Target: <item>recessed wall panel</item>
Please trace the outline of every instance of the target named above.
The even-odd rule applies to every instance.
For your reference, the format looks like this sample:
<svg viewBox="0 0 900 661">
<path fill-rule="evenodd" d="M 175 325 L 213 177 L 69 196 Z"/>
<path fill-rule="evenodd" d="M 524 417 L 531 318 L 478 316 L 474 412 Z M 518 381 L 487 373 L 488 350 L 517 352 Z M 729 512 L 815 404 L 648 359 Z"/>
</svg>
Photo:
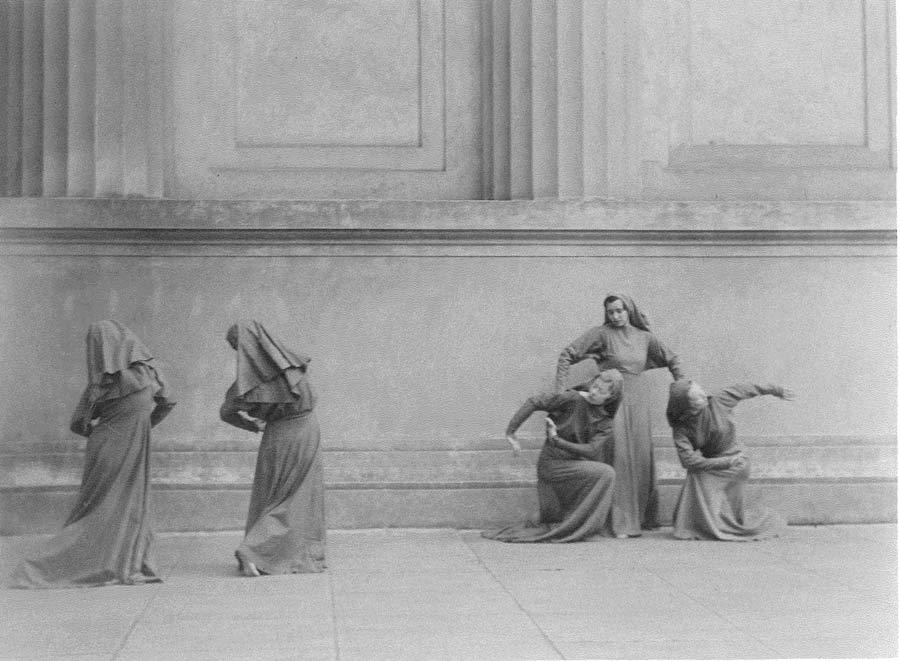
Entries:
<svg viewBox="0 0 900 661">
<path fill-rule="evenodd" d="M 236 138 L 240 147 L 309 145 L 330 146 L 346 145 L 359 146 L 379 145 L 418 146 L 420 142 L 420 89 L 421 61 L 419 49 L 420 20 L 418 0 L 383 0 L 377 3 L 363 0 L 246 1 L 238 3 L 237 90 Z"/>
<path fill-rule="evenodd" d="M 865 141 L 865 29 L 862 3 L 852 0 L 829 2 L 817 0 L 691 0 L 690 7 L 691 20 L 692 126 L 694 144 L 798 144 L 863 145 Z"/>
</svg>

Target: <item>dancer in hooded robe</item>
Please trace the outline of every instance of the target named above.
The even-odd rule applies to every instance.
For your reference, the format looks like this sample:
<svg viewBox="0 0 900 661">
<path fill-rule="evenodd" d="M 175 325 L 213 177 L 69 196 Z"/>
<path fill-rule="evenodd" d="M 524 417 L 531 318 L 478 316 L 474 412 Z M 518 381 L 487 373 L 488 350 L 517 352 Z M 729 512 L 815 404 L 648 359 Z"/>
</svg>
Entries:
<svg viewBox="0 0 900 661">
<path fill-rule="evenodd" d="M 83 476 L 76 502 L 61 531 L 51 539 L 33 556 L 23 561 L 13 575 L 12 586 L 24 588 L 58 588 L 160 582 L 150 557 L 151 531 L 148 513 L 150 430 L 170 412 L 174 405 L 149 350 L 128 328 L 113 320 L 104 320 L 90 325 L 86 339 L 88 382 L 71 420 L 70 430 L 87 438 Z"/>
<path fill-rule="evenodd" d="M 784 521 L 775 512 L 761 508 L 754 509 L 746 508 L 744 500 L 744 486 L 749 478 L 750 464 L 743 446 L 738 442 L 732 417 L 735 406 L 742 400 L 762 395 L 773 395 L 785 400 L 793 399 L 793 391 L 776 385 L 736 384 L 709 395 L 695 382 L 685 379 L 671 384 L 666 414 L 673 431 L 674 442 L 680 460 L 687 473 L 676 507 L 674 518 L 674 534 L 675 538 L 733 541 L 757 540 L 778 535 L 784 528 Z"/>
<path fill-rule="evenodd" d="M 679 358 L 662 344 L 650 330 L 645 316 L 628 296 L 610 293 L 604 300 L 605 324 L 590 329 L 566 347 L 559 356 L 556 377 L 557 393 L 565 390 L 567 376 L 571 365 L 589 358 L 594 360 L 599 370 L 618 369 L 624 376 L 623 397 L 614 421 L 613 443 L 609 444 L 606 460 L 615 468 L 616 486 L 611 518 L 612 530 L 617 537 L 638 537 L 643 529 L 658 528 L 658 499 L 652 443 L 651 414 L 647 384 L 640 376 L 645 370 L 667 367 L 675 379 L 683 377 Z"/>
<path fill-rule="evenodd" d="M 240 571 L 246 575 L 302 573 L 321 572 L 324 568 L 325 533 L 323 467 L 319 449 L 320 438 L 318 422 L 314 412 L 315 399 L 306 370 L 311 359 L 287 348 L 256 321 L 241 321 L 229 328 L 226 339 L 236 353 L 236 379 L 227 392 L 220 410 L 221 420 L 244 430 L 263 433 L 259 448 L 244 538 L 235 553 Z"/>
<path fill-rule="evenodd" d="M 621 398 L 623 379 L 618 370 L 603 371 L 587 384 L 560 394 L 546 394 L 530 397 L 514 415 L 507 426 L 507 439 L 516 453 L 521 449 L 514 433 L 534 411 L 547 411 L 547 436 L 539 457 L 537 467 L 540 520 L 536 523 L 528 522 L 482 533 L 483 537 L 505 542 L 575 542 L 607 533 L 615 479 L 614 469 L 602 460 L 605 444 L 611 440 L 612 420 Z"/>
</svg>

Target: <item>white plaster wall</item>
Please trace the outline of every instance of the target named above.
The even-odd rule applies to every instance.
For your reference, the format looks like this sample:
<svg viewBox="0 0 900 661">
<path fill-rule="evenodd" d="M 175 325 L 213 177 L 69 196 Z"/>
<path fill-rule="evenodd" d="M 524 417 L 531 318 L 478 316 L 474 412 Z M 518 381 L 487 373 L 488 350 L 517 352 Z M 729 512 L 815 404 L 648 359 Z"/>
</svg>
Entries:
<svg viewBox="0 0 900 661">
<path fill-rule="evenodd" d="M 713 388 L 742 380 L 769 380 L 792 385 L 798 392 L 797 402 L 753 401 L 739 409 L 739 431 L 746 435 L 881 436 L 896 433 L 895 264 L 888 257 L 617 257 L 614 251 L 592 257 L 364 256 L 328 257 L 5 257 L 0 270 L 2 320 L 0 434 L 4 445 L 66 439 L 68 418 L 84 383 L 84 333 L 89 322 L 112 316 L 134 329 L 165 364 L 180 403 L 159 433 L 182 446 L 211 449 L 240 433 L 218 421 L 217 408 L 233 374 L 233 355 L 222 337 L 236 317 L 257 317 L 288 344 L 312 356 L 312 377 L 321 395 L 319 410 L 327 448 L 467 448 L 501 436 L 508 418 L 524 398 L 551 385 L 558 351 L 571 339 L 600 320 L 602 296 L 608 291 L 629 291 L 648 311 L 657 334 L 682 355 L 689 375 Z M 663 415 L 667 376 L 656 372 L 658 433 L 666 433 Z"/>
</svg>

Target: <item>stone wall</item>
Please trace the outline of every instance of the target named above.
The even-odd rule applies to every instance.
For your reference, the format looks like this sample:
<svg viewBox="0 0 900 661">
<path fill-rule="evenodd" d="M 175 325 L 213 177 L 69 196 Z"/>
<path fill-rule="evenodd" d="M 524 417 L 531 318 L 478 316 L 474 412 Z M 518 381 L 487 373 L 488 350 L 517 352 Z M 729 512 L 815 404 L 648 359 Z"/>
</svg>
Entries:
<svg viewBox="0 0 900 661">
<path fill-rule="evenodd" d="M 67 431 L 67 422 L 84 382 L 83 336 L 90 321 L 113 316 L 135 330 L 157 352 L 181 403 L 154 435 L 154 471 L 161 528 L 239 527 L 259 439 L 219 422 L 216 411 L 233 376 L 233 355 L 223 337 L 236 317 L 257 317 L 288 343 L 313 357 L 311 372 L 318 390 L 332 526 L 409 525 L 484 525 L 526 515 L 533 504 L 533 452 L 515 460 L 502 440 L 506 422 L 525 397 L 551 387 L 558 353 L 567 342 L 600 320 L 602 298 L 607 291 L 628 291 L 650 312 L 654 330 L 683 357 L 689 375 L 712 388 L 743 380 L 772 381 L 794 386 L 798 401 L 753 400 L 738 409 L 738 429 L 751 447 L 758 488 L 796 522 L 891 520 L 895 515 L 895 277 L 893 207 L 890 203 L 416 202 L 199 202 L 18 199 L 0 201 L 3 402 L 0 435 L 4 469 L 0 477 L 5 532 L 50 528 L 60 519 L 79 477 L 81 442 Z M 664 370 L 648 374 L 657 402 L 656 429 L 665 507 L 670 509 L 681 477 L 662 416 L 668 378 Z M 539 447 L 539 419 L 522 429 L 531 448 Z"/>
<path fill-rule="evenodd" d="M 799 391 L 797 402 L 753 401 L 741 406 L 738 423 L 755 459 L 753 488 L 796 522 L 895 520 L 896 407 L 895 10 L 894 0 L 265 0 L 5 0 L 0 3 L 0 353 L 0 532 L 48 530 L 59 524 L 78 480 L 83 445 L 66 431 L 69 413 L 83 385 L 83 335 L 90 321 L 114 316 L 137 331 L 164 360 L 182 403 L 155 436 L 154 475 L 160 528 L 241 527 L 256 440 L 217 422 L 218 401 L 232 376 L 232 357 L 221 336 L 235 317 L 256 317 L 312 357 L 325 441 L 330 525 L 488 525 L 524 516 L 534 507 L 533 463 L 538 423 L 525 428 L 532 452 L 514 461 L 501 440 L 506 420 L 525 396 L 550 386 L 558 351 L 601 317 L 601 296 L 616 289 L 631 293 L 651 314 L 655 331 L 684 356 L 689 373 L 712 388 L 743 378 L 784 381 Z M 681 477 L 662 419 L 666 374 L 648 374 L 658 398 L 656 421 L 664 508 L 670 509 Z"/>
</svg>

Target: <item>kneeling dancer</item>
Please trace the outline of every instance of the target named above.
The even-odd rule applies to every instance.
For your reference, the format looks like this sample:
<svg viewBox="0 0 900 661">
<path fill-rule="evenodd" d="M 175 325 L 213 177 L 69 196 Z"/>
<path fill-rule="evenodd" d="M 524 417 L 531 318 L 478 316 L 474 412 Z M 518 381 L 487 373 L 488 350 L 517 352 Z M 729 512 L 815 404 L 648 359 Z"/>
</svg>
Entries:
<svg viewBox="0 0 900 661">
<path fill-rule="evenodd" d="M 774 385 L 735 384 L 709 396 L 699 384 L 683 378 L 671 384 L 666 415 L 673 432 L 675 446 L 682 465 L 688 472 L 675 509 L 674 522 L 674 537 L 681 539 L 699 539 L 733 541 L 755 540 L 777 536 L 785 525 L 779 514 L 760 508 L 755 512 L 744 508 L 744 485 L 749 478 L 750 466 L 743 447 L 737 440 L 732 415 L 734 407 L 742 400 L 762 395 L 773 395 L 785 400 L 793 400 L 793 391 Z"/>
<path fill-rule="evenodd" d="M 609 534 L 609 518 L 613 497 L 615 477 L 614 469 L 604 461 L 606 444 L 611 442 L 614 416 L 621 400 L 623 379 L 618 370 L 605 370 L 587 384 L 558 394 L 544 394 L 530 397 L 514 415 L 507 426 L 507 439 L 517 453 L 521 448 L 514 432 L 535 411 L 547 411 L 547 435 L 537 463 L 538 491 L 541 519 L 536 523 L 528 522 L 481 533 L 486 538 L 507 542 L 570 542 L 584 540 L 599 534 Z"/>
</svg>

